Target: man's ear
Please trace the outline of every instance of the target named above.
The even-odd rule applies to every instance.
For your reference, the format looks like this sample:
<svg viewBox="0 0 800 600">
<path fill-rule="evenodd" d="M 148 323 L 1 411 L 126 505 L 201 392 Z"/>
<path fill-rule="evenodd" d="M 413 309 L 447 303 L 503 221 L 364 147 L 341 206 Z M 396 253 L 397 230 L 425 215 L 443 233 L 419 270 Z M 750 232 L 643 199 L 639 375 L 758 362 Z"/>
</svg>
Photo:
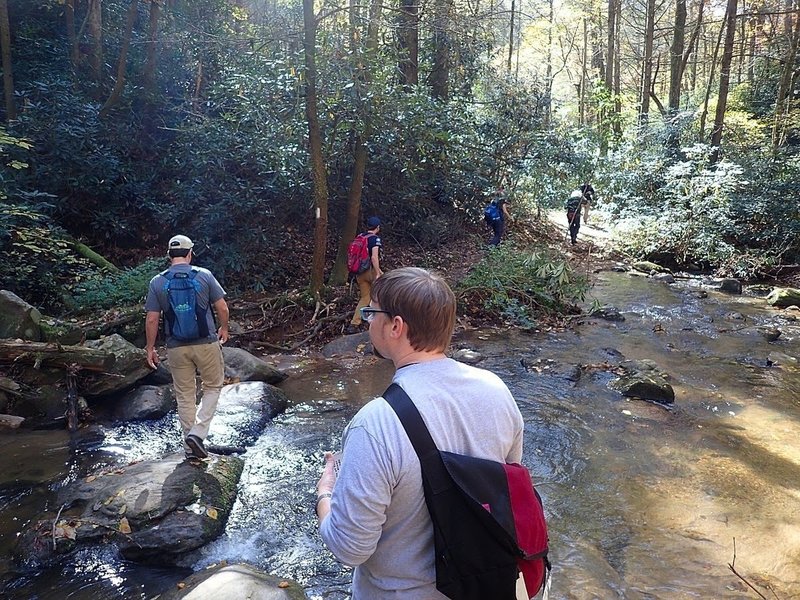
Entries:
<svg viewBox="0 0 800 600">
<path fill-rule="evenodd" d="M 402 317 L 398 316 L 394 316 L 392 319 L 392 328 L 390 334 L 391 337 L 395 339 L 400 339 L 404 333 L 404 327 L 407 327 Z"/>
</svg>

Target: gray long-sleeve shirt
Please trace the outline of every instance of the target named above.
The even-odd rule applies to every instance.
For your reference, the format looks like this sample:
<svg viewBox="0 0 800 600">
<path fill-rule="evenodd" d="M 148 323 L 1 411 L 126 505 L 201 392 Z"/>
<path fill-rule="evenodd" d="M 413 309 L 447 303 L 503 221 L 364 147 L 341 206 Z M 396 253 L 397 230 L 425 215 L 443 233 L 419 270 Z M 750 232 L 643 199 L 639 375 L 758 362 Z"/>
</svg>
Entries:
<svg viewBox="0 0 800 600">
<path fill-rule="evenodd" d="M 393 598 L 408 600 L 436 600 L 446 598 L 435 589 L 434 551 L 432 526 L 425 502 L 418 458 L 395 412 L 383 398 L 376 398 L 362 408 L 346 428 L 343 437 L 343 457 L 340 472 L 333 491 L 330 515 L 322 522 L 320 530 L 324 542 L 340 561 L 356 567 L 353 578 L 353 600 L 379 600 Z M 523 418 L 507 386 L 493 373 L 447 359 L 402 367 L 393 378 L 413 400 L 439 449 L 504 462 L 520 462 L 522 454 Z"/>
</svg>

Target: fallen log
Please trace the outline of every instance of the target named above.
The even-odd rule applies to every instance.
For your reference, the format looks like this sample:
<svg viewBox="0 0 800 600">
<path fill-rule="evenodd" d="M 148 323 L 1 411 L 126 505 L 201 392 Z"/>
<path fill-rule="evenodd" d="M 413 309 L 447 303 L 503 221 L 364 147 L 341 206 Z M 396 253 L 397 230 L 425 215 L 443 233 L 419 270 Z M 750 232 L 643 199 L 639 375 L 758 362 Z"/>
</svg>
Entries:
<svg viewBox="0 0 800 600">
<path fill-rule="evenodd" d="M 101 372 L 109 370 L 116 360 L 114 355 L 100 350 L 80 346 L 64 345 L 42 342 L 21 342 L 9 340 L 0 340 L 0 362 L 22 362 L 39 366 L 44 364 L 66 368 L 72 365 L 77 365 L 82 369 Z"/>
</svg>

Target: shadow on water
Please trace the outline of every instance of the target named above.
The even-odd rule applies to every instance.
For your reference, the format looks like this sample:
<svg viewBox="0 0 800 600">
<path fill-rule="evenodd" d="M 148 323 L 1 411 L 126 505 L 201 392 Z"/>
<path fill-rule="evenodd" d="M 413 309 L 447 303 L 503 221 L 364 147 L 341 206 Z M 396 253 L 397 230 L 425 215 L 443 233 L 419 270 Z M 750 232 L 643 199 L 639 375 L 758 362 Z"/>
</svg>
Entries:
<svg viewBox="0 0 800 600">
<path fill-rule="evenodd" d="M 524 459 L 546 504 L 555 569 L 551 598 L 578 599 L 611 598 L 640 599 L 747 598 L 754 595 L 728 568 L 736 550 L 736 569 L 770 598 L 800 598 L 800 411 L 800 328 L 754 298 L 714 293 L 700 299 L 696 282 L 672 286 L 617 274 L 601 274 L 593 294 L 620 309 L 627 320 L 615 323 L 584 317 L 573 330 L 520 333 L 473 331 L 460 335 L 455 346 L 477 350 L 484 358 L 479 365 L 501 374 L 516 398 L 525 421 Z M 287 411 L 270 422 L 244 454 L 245 464 L 238 496 L 223 536 L 188 558 L 185 570 L 142 567 L 124 562 L 106 548 L 84 549 L 60 569 L 20 574 L 7 558 L 0 566 L 5 581 L 4 598 L 150 598 L 193 570 L 221 561 L 250 563 L 278 575 L 298 579 L 310 598 L 346 599 L 351 574 L 322 547 L 313 513 L 314 489 L 325 450 L 338 448 L 343 427 L 364 402 L 384 390 L 392 373 L 386 361 L 315 361 L 282 385 L 293 402 Z M 63 433 L 20 433 L 10 458 L 0 456 L 1 546 L 6 551 L 22 526 L 48 505 L 53 490 L 81 474 L 88 466 L 157 457 L 181 447 L 174 414 L 160 421 L 109 428 L 100 444 L 72 456 Z M 616 367 L 625 359 L 650 359 L 669 375 L 677 399 L 672 409 L 623 397 L 608 387 Z M 784 334 L 770 343 L 759 328 L 778 326 Z"/>
</svg>

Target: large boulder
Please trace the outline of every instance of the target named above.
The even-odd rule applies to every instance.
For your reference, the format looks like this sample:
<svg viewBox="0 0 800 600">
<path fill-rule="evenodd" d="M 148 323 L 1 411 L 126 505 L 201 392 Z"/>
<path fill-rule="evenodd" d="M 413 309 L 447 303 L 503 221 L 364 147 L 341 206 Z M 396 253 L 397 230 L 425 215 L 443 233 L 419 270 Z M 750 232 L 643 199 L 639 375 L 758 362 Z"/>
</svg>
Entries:
<svg viewBox="0 0 800 600">
<path fill-rule="evenodd" d="M 667 381 L 668 376 L 659 370 L 651 360 L 632 361 L 623 361 L 620 365 L 620 378 L 609 383 L 610 387 L 620 392 L 623 396 L 643 399 L 666 404 L 674 404 L 675 396 L 673 388 Z"/>
<path fill-rule="evenodd" d="M 202 546 L 221 534 L 235 499 L 238 481 L 244 465 L 240 458 L 213 456 L 208 461 L 186 460 L 182 452 L 159 460 L 140 462 L 80 479 L 60 490 L 56 504 L 64 509 L 57 515 L 44 516 L 24 531 L 15 548 L 15 555 L 22 560 L 49 563 L 59 554 L 68 553 L 83 543 L 108 541 L 117 544 L 123 556 L 130 560 L 163 564 L 175 564 L 181 556 Z"/>
<path fill-rule="evenodd" d="M 40 326 L 41 314 L 37 309 L 20 298 L 12 292 L 5 290 L 0 290 L 0 339 L 15 339 L 19 338 L 29 341 L 39 341 L 43 338 Z"/>
<path fill-rule="evenodd" d="M 159 386 L 149 385 L 142 385 L 125 394 L 115 405 L 112 416 L 115 420 L 126 421 L 133 421 L 159 419 L 176 407 L 176 402 L 172 387 L 168 385 Z"/>
<path fill-rule="evenodd" d="M 742 283 L 738 279 L 732 278 L 725 278 L 720 281 L 719 291 L 734 294 L 742 294 Z"/>
<path fill-rule="evenodd" d="M 286 378 L 286 374 L 276 369 L 257 357 L 240 348 L 223 346 L 222 348 L 225 366 L 225 375 L 227 379 L 242 381 L 261 381 L 273 384 L 279 383 Z"/>
<path fill-rule="evenodd" d="M 85 342 L 86 347 L 94 348 L 113 355 L 114 359 L 113 363 L 105 373 L 99 374 L 82 390 L 87 396 L 101 396 L 121 391 L 130 387 L 135 383 L 149 374 L 151 370 L 146 361 L 146 351 L 130 343 L 117 333 L 98 339 Z"/>
<path fill-rule="evenodd" d="M 373 350 L 368 331 L 365 331 L 354 334 L 347 335 L 334 339 L 323 347 L 322 353 L 326 358 L 356 356 L 368 354 L 372 354 Z"/>
<path fill-rule="evenodd" d="M 213 600 L 229 598 L 234 599 L 263 600 L 303 600 L 307 597 L 302 587 L 296 581 L 276 577 L 246 564 L 229 564 L 215 566 L 193 574 L 182 582 L 182 586 L 173 587 L 158 596 L 160 600 Z"/>
<path fill-rule="evenodd" d="M 793 288 L 774 288 L 769 294 L 766 299 L 767 303 L 773 306 L 780 307 L 788 307 L 794 305 L 800 305 L 800 290 Z"/>
<path fill-rule="evenodd" d="M 236 447 L 250 445 L 255 442 L 269 420 L 286 410 L 290 400 L 281 390 L 265 382 L 244 382 L 223 387 L 209 433 L 215 445 L 232 446 Z"/>
</svg>

